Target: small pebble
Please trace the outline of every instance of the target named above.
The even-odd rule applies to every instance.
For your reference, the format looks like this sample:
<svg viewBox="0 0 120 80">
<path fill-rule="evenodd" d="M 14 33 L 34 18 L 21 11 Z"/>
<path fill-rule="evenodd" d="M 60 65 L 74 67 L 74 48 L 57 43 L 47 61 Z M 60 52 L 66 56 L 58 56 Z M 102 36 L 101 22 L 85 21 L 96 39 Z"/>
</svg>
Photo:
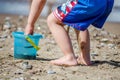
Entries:
<svg viewBox="0 0 120 80">
<path fill-rule="evenodd" d="M 39 30 L 42 28 L 38 27 L 36 28 Z"/>
<path fill-rule="evenodd" d="M 101 40 L 101 42 L 105 42 L 110 41 L 106 38 L 104 38 Z"/>
<path fill-rule="evenodd" d="M 21 27 L 19 27 L 18 26 L 17 31 L 23 31 Z"/>
<path fill-rule="evenodd" d="M 47 73 L 50 74 L 55 74 L 57 72 L 50 70 L 49 69 Z"/>
<path fill-rule="evenodd" d="M 98 56 L 98 54 L 96 53 L 91 53 L 91 56 Z"/>
<path fill-rule="evenodd" d="M 32 69 L 32 65 L 31 65 L 27 62 L 23 62 L 22 64 L 22 68 L 25 69 Z"/>
<path fill-rule="evenodd" d="M 24 73 L 22 71 L 18 71 L 14 73 L 17 74 L 19 75 Z"/>
<path fill-rule="evenodd" d="M 9 29 L 11 26 L 10 22 L 5 22 L 5 24 L 3 26 L 4 29 Z"/>
<path fill-rule="evenodd" d="M 108 48 L 115 48 L 115 44 L 108 44 Z"/>
<path fill-rule="evenodd" d="M 11 50 L 14 51 L 14 48 L 12 46 Z"/>
<path fill-rule="evenodd" d="M 104 43 L 101 43 L 100 46 L 103 47 L 107 44 Z"/>
<path fill-rule="evenodd" d="M 0 36 L 0 38 L 7 38 L 7 34 Z"/>
<path fill-rule="evenodd" d="M 13 79 L 15 80 L 26 80 L 22 77 L 18 78 Z"/>
</svg>

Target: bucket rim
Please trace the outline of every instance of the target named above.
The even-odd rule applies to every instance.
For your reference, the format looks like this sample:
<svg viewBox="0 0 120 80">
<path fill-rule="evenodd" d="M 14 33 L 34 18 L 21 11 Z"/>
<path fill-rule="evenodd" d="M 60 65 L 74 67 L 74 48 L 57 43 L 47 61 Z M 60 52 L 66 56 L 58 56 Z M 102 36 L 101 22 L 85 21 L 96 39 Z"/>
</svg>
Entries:
<svg viewBox="0 0 120 80">
<path fill-rule="evenodd" d="M 24 35 L 24 32 L 14 31 L 16 32 L 12 32 L 12 36 L 14 37 L 18 37 L 25 38 L 26 35 Z M 43 35 L 42 34 L 34 33 L 35 34 L 31 35 L 30 34 L 26 36 L 28 36 L 32 38 L 43 38 Z"/>
</svg>

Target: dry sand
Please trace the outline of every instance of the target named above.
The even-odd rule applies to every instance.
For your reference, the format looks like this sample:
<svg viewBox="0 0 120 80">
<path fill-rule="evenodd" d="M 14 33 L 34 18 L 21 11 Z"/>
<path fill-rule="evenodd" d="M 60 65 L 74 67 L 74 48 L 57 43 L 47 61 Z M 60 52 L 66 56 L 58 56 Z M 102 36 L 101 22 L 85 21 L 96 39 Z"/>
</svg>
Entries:
<svg viewBox="0 0 120 80">
<path fill-rule="evenodd" d="M 13 39 L 11 36 L 11 32 L 19 30 L 24 30 L 24 28 L 26 21 L 26 17 L 22 18 L 23 17 L 13 16 L 9 16 L 11 17 L 10 22 L 15 25 L 12 25 L 12 29 L 2 28 L 0 31 L 0 80 L 120 80 L 120 34 L 114 34 L 111 32 L 108 33 L 108 32 L 103 29 L 101 30 L 96 29 L 92 27 L 89 29 L 91 38 L 91 58 L 95 63 L 94 65 L 90 66 L 82 66 L 80 65 L 72 67 L 71 67 L 51 66 L 49 63 L 50 60 L 58 58 L 62 56 L 63 55 L 59 47 L 58 47 L 51 34 L 47 27 L 45 19 L 38 20 L 37 25 L 36 23 L 35 31 L 36 33 L 40 33 L 44 35 L 44 38 L 40 40 L 39 46 L 41 47 L 41 50 L 38 51 L 37 59 L 35 60 L 18 60 L 13 58 Z M 80 53 L 74 32 L 75 31 L 71 28 L 69 34 L 71 38 L 74 50 L 77 56 Z M 4 20 L 6 16 L 1 15 L 0 18 L 0 27 L 2 27 Z M 22 64 L 26 62 L 33 66 L 29 68 L 23 68 L 23 66 Z M 105 26 L 105 27 L 110 26 L 112 26 L 113 23 L 107 23 Z M 50 74 L 50 71 L 54 72 L 52 73 L 54 74 Z"/>
</svg>

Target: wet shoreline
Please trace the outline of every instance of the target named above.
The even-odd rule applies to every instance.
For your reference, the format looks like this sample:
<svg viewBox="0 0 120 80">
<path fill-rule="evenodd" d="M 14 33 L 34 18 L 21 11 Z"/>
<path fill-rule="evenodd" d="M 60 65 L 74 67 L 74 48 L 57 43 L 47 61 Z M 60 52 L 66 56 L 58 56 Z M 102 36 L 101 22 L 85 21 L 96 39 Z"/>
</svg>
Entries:
<svg viewBox="0 0 120 80">
<path fill-rule="evenodd" d="M 106 31 L 107 31 L 114 34 L 120 35 L 120 22 L 109 22 L 105 23 L 104 27 Z"/>
</svg>

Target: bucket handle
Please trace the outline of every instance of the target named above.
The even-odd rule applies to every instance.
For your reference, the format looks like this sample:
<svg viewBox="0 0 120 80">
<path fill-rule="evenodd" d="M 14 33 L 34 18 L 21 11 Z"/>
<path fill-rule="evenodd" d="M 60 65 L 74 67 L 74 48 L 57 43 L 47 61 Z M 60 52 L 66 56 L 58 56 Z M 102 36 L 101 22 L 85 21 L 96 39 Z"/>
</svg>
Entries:
<svg viewBox="0 0 120 80">
<path fill-rule="evenodd" d="M 33 42 L 33 41 L 29 36 L 25 36 L 25 39 L 37 50 L 41 49 Z"/>
</svg>

